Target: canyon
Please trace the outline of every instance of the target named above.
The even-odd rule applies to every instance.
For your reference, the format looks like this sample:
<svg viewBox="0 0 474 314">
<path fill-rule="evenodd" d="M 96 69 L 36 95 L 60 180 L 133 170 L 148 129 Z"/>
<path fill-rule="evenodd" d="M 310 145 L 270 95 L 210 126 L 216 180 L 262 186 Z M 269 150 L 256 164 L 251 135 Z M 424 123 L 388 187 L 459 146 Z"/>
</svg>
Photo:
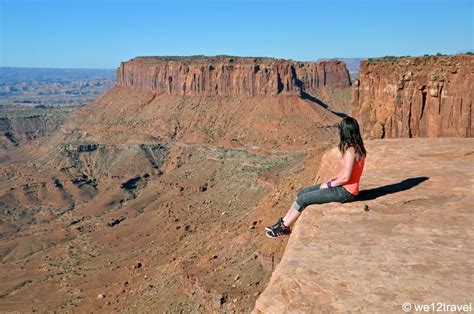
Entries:
<svg viewBox="0 0 474 314">
<path fill-rule="evenodd" d="M 0 108 L 19 107 L 68 107 L 81 106 L 89 103 L 114 85 L 114 70 L 88 69 L 71 69 L 37 68 L 5 67 L 0 67 Z"/>
<path fill-rule="evenodd" d="M 327 151 L 338 143 L 337 123 L 352 112 L 360 120 L 365 138 L 428 137 L 424 122 L 435 99 L 428 95 L 419 124 L 398 122 L 400 106 L 382 102 L 379 93 L 390 93 L 399 82 L 399 72 L 411 71 L 411 81 L 404 79 L 403 90 L 415 92 L 427 74 L 425 67 L 447 74 L 438 95 L 472 103 L 472 94 L 463 94 L 472 78 L 471 56 L 412 58 L 391 63 L 381 60 L 362 61 L 360 80 L 352 84 L 344 63 L 336 60 L 307 62 L 267 58 L 193 56 L 189 57 L 138 57 L 119 64 L 114 87 L 88 105 L 72 109 L 66 113 L 30 111 L 14 115 L 5 112 L 0 121 L 4 134 L 0 154 L 0 311 L 151 312 L 267 312 L 321 310 L 343 310 L 377 311 L 383 308 L 398 309 L 403 281 L 422 274 L 427 285 L 435 284 L 434 271 L 448 282 L 450 250 L 433 263 L 436 244 L 468 248 L 464 253 L 456 249 L 455 276 L 461 280 L 457 293 L 461 294 L 470 283 L 462 280 L 472 251 L 469 233 L 465 239 L 447 231 L 444 222 L 462 234 L 473 219 L 467 207 L 473 196 L 465 186 L 453 185 L 453 190 L 441 191 L 445 168 L 457 174 L 451 179 L 461 184 L 458 175 L 472 163 L 472 139 L 400 139 L 367 141 L 369 164 L 361 182 L 364 198 L 354 203 L 307 208 L 289 238 L 268 239 L 263 231 L 287 210 L 298 189 L 335 172 L 337 151 Z M 429 135 L 465 137 L 465 107 L 450 119 L 451 131 L 430 131 Z M 394 285 L 387 268 L 401 266 L 402 282 Z M 387 157 L 398 155 L 407 168 L 401 172 Z M 416 240 L 424 244 L 423 254 L 411 257 Z M 410 301 L 426 301 L 427 290 L 422 291 Z M 352 292 L 362 289 L 369 295 L 365 300 Z M 372 278 L 378 279 L 375 292 L 366 281 Z M 440 204 L 449 207 L 440 217 L 436 210 Z M 397 149 L 404 145 L 410 148 L 402 154 Z M 452 296 L 440 287 L 441 296 Z M 456 159 L 457 169 L 447 161 Z M 436 147 L 437 152 L 431 154 L 428 147 Z M 377 271 L 377 265 L 388 267 Z"/>
<path fill-rule="evenodd" d="M 72 110 L 56 125 L 51 117 L 41 115 L 38 111 L 6 116 L 4 128 L 20 139 L 14 144 L 7 137 L 1 151 L 0 186 L 0 252 L 1 264 L 0 311 L 217 311 L 250 311 L 283 253 L 285 241 L 269 242 L 261 231 L 263 224 L 277 216 L 291 200 L 294 190 L 316 172 L 318 161 L 324 151 L 335 142 L 338 105 L 328 102 L 327 95 L 339 94 L 340 108 L 349 106 L 350 81 L 343 62 L 302 63 L 273 59 L 222 57 L 165 60 L 161 58 L 137 58 L 122 64 L 117 71 L 116 85 L 92 103 Z M 49 128 L 30 137 L 29 125 L 35 115 L 38 121 L 50 121 Z M 215 90 L 205 87 L 210 76 Z M 170 82 L 169 75 L 173 82 L 170 89 L 159 89 Z M 182 82 L 188 82 L 188 88 L 180 90 Z"/>
</svg>

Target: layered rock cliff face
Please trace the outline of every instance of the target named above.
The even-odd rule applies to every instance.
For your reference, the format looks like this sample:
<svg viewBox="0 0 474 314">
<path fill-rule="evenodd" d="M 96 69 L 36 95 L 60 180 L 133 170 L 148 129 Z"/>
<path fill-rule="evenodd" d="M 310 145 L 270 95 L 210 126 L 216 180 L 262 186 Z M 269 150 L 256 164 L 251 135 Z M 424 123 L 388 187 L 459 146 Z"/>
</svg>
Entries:
<svg viewBox="0 0 474 314">
<path fill-rule="evenodd" d="M 384 58 L 373 61 L 362 61 L 360 71 L 359 80 L 354 83 L 352 99 L 352 115 L 357 118 L 362 125 L 364 136 L 369 138 L 428 137 L 472 137 L 474 133 L 472 121 L 474 90 L 474 55 L 457 55 L 451 56 L 389 59 Z"/>
<path fill-rule="evenodd" d="M 265 58 L 231 57 L 227 56 L 207 57 L 197 56 L 193 57 L 139 57 L 122 63 L 117 70 L 116 82 L 117 86 L 130 86 L 154 92 L 158 94 L 198 96 L 210 96 L 214 95 L 229 96 L 274 96 L 280 94 L 291 94 L 300 95 L 305 92 L 310 93 L 317 93 L 326 87 L 339 88 L 347 88 L 351 85 L 349 74 L 344 63 L 339 61 L 305 62 L 298 62 L 279 59 Z"/>
</svg>

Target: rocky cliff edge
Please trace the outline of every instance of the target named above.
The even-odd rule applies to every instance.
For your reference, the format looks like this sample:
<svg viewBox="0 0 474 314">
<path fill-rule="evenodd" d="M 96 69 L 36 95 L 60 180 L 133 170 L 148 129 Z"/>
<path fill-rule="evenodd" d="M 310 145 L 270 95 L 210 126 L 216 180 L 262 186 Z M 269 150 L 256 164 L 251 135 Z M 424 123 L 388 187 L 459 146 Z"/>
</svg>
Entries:
<svg viewBox="0 0 474 314">
<path fill-rule="evenodd" d="M 387 138 L 426 137 L 472 137 L 474 133 L 474 126 L 472 122 L 474 91 L 474 55 L 464 55 L 415 57 L 388 57 L 372 60 L 361 61 L 359 80 L 355 81 L 353 88 L 352 103 L 352 115 L 361 123 L 364 136 L 371 139 Z"/>
<path fill-rule="evenodd" d="M 402 304 L 409 301 L 410 305 L 438 303 L 463 304 L 473 301 L 472 261 L 474 257 L 474 216 L 472 212 L 474 175 L 474 139 L 449 138 L 423 139 L 372 140 L 365 143 L 369 153 L 361 184 L 360 201 L 344 204 L 333 203 L 320 206 L 311 206 L 306 209 L 295 226 L 288 243 L 282 260 L 276 268 L 267 287 L 256 302 L 254 313 L 315 312 L 362 312 L 367 313 L 402 312 Z M 338 158 L 337 150 L 332 150 L 324 155 L 318 175 L 323 181 L 332 174 L 337 166 L 332 162 Z M 324 216 L 317 215 L 315 211 L 321 211 Z"/>
</svg>

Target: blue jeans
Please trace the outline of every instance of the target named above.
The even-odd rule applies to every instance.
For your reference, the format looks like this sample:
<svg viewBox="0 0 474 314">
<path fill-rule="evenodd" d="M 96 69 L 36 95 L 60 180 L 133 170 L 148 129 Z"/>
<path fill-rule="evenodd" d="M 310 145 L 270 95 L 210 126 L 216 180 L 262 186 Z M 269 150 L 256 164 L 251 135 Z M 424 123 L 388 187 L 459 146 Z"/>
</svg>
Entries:
<svg viewBox="0 0 474 314">
<path fill-rule="evenodd" d="M 320 184 L 309 186 L 310 187 L 303 188 L 297 192 L 297 198 L 293 205 L 295 209 L 301 212 L 308 206 L 314 204 L 320 204 L 334 202 L 338 202 L 343 203 L 352 201 L 356 199 L 356 196 L 347 191 L 343 186 L 339 186 L 331 188 L 320 189 Z"/>
</svg>

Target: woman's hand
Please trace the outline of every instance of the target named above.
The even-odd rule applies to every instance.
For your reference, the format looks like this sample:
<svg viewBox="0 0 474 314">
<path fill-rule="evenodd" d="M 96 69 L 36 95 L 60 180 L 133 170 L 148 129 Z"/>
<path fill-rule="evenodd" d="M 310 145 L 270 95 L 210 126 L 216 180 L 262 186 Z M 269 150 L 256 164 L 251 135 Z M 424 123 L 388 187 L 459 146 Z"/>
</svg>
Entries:
<svg viewBox="0 0 474 314">
<path fill-rule="evenodd" d="M 328 188 L 327 185 L 327 183 L 323 183 L 320 185 L 320 189 L 324 189 Z"/>
</svg>

